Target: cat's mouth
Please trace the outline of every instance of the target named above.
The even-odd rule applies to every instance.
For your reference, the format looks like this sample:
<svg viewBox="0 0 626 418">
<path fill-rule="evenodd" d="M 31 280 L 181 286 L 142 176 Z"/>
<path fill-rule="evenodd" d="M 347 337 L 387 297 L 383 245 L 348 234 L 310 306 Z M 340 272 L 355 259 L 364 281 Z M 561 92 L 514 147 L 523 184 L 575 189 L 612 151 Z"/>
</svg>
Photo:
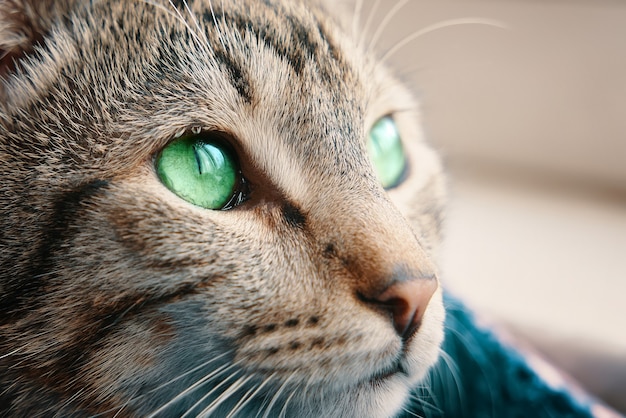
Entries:
<svg viewBox="0 0 626 418">
<path fill-rule="evenodd" d="M 408 373 L 402 363 L 400 358 L 391 365 L 376 373 L 371 377 L 369 378 L 368 383 L 376 385 L 377 384 L 384 383 L 390 379 L 399 376 L 408 377 Z"/>
</svg>

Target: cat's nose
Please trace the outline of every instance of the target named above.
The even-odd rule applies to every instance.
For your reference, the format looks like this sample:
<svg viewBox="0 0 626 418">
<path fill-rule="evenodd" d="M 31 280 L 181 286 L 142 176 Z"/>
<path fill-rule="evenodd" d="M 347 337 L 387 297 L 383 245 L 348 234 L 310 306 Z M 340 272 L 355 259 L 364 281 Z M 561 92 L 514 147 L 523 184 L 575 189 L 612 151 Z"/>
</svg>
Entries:
<svg viewBox="0 0 626 418">
<path fill-rule="evenodd" d="M 395 328 L 399 336 L 406 339 L 413 335 L 420 325 L 425 311 L 431 298 L 435 292 L 438 286 L 438 282 L 435 276 L 415 278 L 395 280 L 378 295 L 374 297 L 371 301 L 380 308 L 382 308 L 390 314 Z"/>
</svg>

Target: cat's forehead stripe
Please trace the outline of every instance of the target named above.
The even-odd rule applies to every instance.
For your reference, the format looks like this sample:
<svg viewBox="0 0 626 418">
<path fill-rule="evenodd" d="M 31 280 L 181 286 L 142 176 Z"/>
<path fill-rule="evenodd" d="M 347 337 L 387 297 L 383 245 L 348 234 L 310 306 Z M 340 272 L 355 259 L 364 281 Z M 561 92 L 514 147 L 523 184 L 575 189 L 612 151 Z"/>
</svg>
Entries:
<svg viewBox="0 0 626 418">
<path fill-rule="evenodd" d="M 328 82 L 332 80 L 333 65 L 338 65 L 342 72 L 351 70 L 342 61 L 339 53 L 324 25 L 311 14 L 297 14 L 282 5 L 265 2 L 265 10 L 258 10 L 257 14 L 245 13 L 240 13 L 236 10 L 205 10 L 201 16 L 204 23 L 214 28 L 217 33 L 226 29 L 225 24 L 232 25 L 242 36 L 247 33 L 254 34 L 271 51 L 289 65 L 296 75 L 301 76 L 308 62 L 315 62 L 322 79 Z M 228 42 L 229 36 L 222 36 L 221 41 Z M 236 78 L 233 77 L 233 83 L 237 83 Z M 213 44 L 214 49 L 220 44 Z M 221 54 L 216 50 L 217 56 Z M 238 72 L 243 75 L 243 70 Z"/>
<path fill-rule="evenodd" d="M 251 104 L 253 101 L 253 95 L 251 85 L 247 71 L 244 66 L 226 52 L 220 49 L 215 49 L 216 58 L 225 66 L 229 74 L 230 81 L 233 86 L 246 103 Z"/>
</svg>

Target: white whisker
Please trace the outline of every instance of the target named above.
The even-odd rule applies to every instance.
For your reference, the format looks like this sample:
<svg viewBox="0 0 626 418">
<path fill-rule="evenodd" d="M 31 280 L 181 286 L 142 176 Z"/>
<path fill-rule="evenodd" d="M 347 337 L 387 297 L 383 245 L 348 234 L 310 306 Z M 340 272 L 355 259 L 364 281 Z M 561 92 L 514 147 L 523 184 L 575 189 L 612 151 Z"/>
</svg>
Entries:
<svg viewBox="0 0 626 418">
<path fill-rule="evenodd" d="M 233 408 L 226 418 L 232 418 L 240 411 L 262 390 L 265 385 L 271 381 L 275 374 L 273 374 L 268 377 L 264 379 L 264 380 L 255 390 L 254 388 L 247 392 L 241 399 Z"/>
<path fill-rule="evenodd" d="M 271 411 L 271 410 L 278 399 L 287 385 L 289 381 L 296 374 L 295 370 L 282 384 L 274 395 L 272 399 L 267 407 L 265 412 L 262 418 L 268 418 Z M 258 412 L 257 415 L 255 416 L 258 416 Z"/>
<path fill-rule="evenodd" d="M 225 36 L 225 42 L 226 44 L 230 49 L 232 52 L 232 44 L 237 44 L 237 40 L 232 39 L 234 35 L 230 32 L 228 31 L 224 31 L 226 32 L 222 32 Z M 221 10 L 222 8 L 221 18 L 222 28 L 227 28 L 228 25 L 225 18 L 225 15 L 224 11 L 225 9 L 223 0 L 220 0 Z"/>
<path fill-rule="evenodd" d="M 410 77 L 417 73 L 424 71 L 427 67 L 422 64 L 420 64 L 420 65 L 405 69 L 404 70 L 399 72 L 395 72 L 396 76 L 402 80 L 405 80 Z"/>
<path fill-rule="evenodd" d="M 189 370 L 188 371 L 177 376 L 164 383 L 161 384 L 155 388 L 148 391 L 140 395 L 133 396 L 125 403 L 123 407 L 127 404 L 131 403 L 138 400 L 167 386 L 207 366 L 225 356 L 230 352 L 225 352 Z M 118 407 L 112 408 L 101 413 L 92 416 L 93 418 L 103 415 L 107 414 L 116 409 L 118 409 Z"/>
<path fill-rule="evenodd" d="M 460 406 L 463 407 L 464 402 L 463 397 L 462 390 L 461 392 L 462 384 L 461 379 L 459 374 L 459 370 L 454 359 L 447 353 L 440 348 L 440 356 L 448 369 L 449 369 L 453 382 L 449 383 L 455 387 L 448 389 L 447 393 L 452 394 L 454 389 L 459 397 Z"/>
<path fill-rule="evenodd" d="M 222 33 L 215 16 L 213 7 L 212 2 L 213 1 L 209 0 L 209 6 L 211 13 L 212 19 L 216 28 L 218 36 L 218 40 L 219 39 L 221 44 L 224 49 L 224 51 L 229 51 L 227 50 L 225 42 L 223 38 Z"/>
<path fill-rule="evenodd" d="M 114 418 L 118 417 L 122 412 L 127 405 L 128 405 L 129 401 L 127 401 L 120 407 L 113 417 Z"/>
<path fill-rule="evenodd" d="M 354 40 L 358 39 L 358 27 L 360 23 L 362 7 L 363 5 L 363 0 L 356 0 L 355 2 L 355 6 L 353 14 L 352 27 L 352 37 Z"/>
<path fill-rule="evenodd" d="M 289 396 L 283 405 L 280 412 L 278 416 L 278 418 L 282 418 L 286 416 L 288 405 L 291 400 L 295 394 L 296 392 L 296 390 L 294 389 Z"/>
<path fill-rule="evenodd" d="M 147 392 L 148 393 L 152 393 L 157 391 L 185 377 L 192 373 L 201 369 L 227 355 L 230 352 L 225 352 L 199 365 L 180 375 L 170 380 Z M 144 395 L 140 395 L 139 397 L 146 396 Z"/>
<path fill-rule="evenodd" d="M 223 373 L 236 366 L 234 365 L 229 365 L 225 364 L 204 376 L 197 381 L 193 384 L 181 392 L 176 396 L 165 404 L 150 414 L 149 414 L 147 418 L 151 418 L 155 416 L 169 407 L 183 398 L 214 377 L 218 376 Z"/>
<path fill-rule="evenodd" d="M 372 51 L 376 45 L 380 37 L 385 29 L 386 29 L 389 22 L 396 14 L 409 0 L 401 0 L 394 5 L 386 15 L 378 27 L 376 31 L 373 35 L 370 41 L 370 45 L 367 51 Z"/>
<path fill-rule="evenodd" d="M 248 376 L 246 377 L 242 377 L 237 380 L 215 399 L 211 404 L 201 411 L 198 415 L 203 417 L 208 416 L 213 412 L 224 402 L 237 393 L 237 391 L 249 381 L 252 379 L 252 376 Z"/>
<path fill-rule="evenodd" d="M 203 44 L 202 43 L 198 36 L 191 27 L 186 21 L 180 12 L 176 7 L 171 0 L 167 0 L 175 12 L 172 11 L 161 4 L 157 3 L 152 0 L 139 0 L 144 3 L 152 6 L 158 9 L 175 18 L 184 24 L 199 45 Z"/>
<path fill-rule="evenodd" d="M 411 395 L 411 399 L 423 406 L 435 411 L 440 414 L 444 412 L 435 404 L 431 403 L 420 397 L 416 395 Z M 427 392 L 428 392 L 429 396 L 435 401 L 434 397 L 430 388 L 426 387 L 422 388 Z"/>
<path fill-rule="evenodd" d="M 2 359 L 13 355 L 17 353 L 22 350 L 28 346 L 28 344 L 25 345 L 14 350 L 5 354 L 1 355 L 0 354 L 0 359 Z"/>
<path fill-rule="evenodd" d="M 214 51 L 205 32 L 201 27 L 193 12 L 189 6 L 187 0 L 184 0 L 184 7 L 197 30 L 197 33 L 201 34 L 203 38 L 205 44 L 214 55 Z"/>
<path fill-rule="evenodd" d="M 362 49 L 363 45 L 371 24 L 373 20 L 373 18 L 376 14 L 376 12 L 380 3 L 380 0 L 375 0 L 375 1 L 371 9 L 365 24 L 362 29 L 362 37 L 359 41 L 358 46 L 359 49 Z"/>
<path fill-rule="evenodd" d="M 205 394 L 188 409 L 180 418 L 184 418 L 190 416 L 195 408 L 199 406 L 211 396 L 224 385 L 237 376 L 237 371 L 234 372 L 236 373 L 232 373 L 215 386 L 209 391 Z M 201 414 L 197 414 L 198 417 Z M 229 369 L 232 368 L 233 364 Z"/>
<path fill-rule="evenodd" d="M 503 29 L 507 29 L 509 27 L 498 21 L 488 19 L 474 18 L 460 18 L 458 19 L 451 19 L 434 24 L 417 31 L 406 37 L 392 47 L 382 55 L 380 62 L 384 61 L 406 45 L 421 36 L 440 29 L 453 26 L 464 25 L 484 25 Z"/>
<path fill-rule="evenodd" d="M 419 418 L 425 418 L 408 409 L 403 407 L 403 411 L 411 415 L 412 416 Z"/>
<path fill-rule="evenodd" d="M 59 409 L 53 416 L 54 417 L 58 417 L 60 412 L 63 408 L 68 406 L 83 393 L 85 392 L 85 388 L 82 388 L 72 395 L 71 397 L 64 401 Z"/>
</svg>

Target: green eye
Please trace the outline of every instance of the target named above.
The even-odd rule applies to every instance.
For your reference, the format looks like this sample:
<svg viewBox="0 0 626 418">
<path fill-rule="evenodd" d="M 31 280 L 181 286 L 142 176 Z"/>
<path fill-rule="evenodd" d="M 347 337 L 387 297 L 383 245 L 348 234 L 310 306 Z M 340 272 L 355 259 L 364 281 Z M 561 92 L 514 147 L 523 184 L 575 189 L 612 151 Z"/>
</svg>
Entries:
<svg viewBox="0 0 626 418">
<path fill-rule="evenodd" d="M 400 136 L 396 125 L 393 119 L 388 116 L 381 118 L 374 124 L 369 133 L 367 143 L 367 148 L 371 162 L 383 187 L 387 189 L 397 186 L 403 179 L 407 163 Z"/>
<path fill-rule="evenodd" d="M 238 168 L 235 159 L 230 151 L 224 144 L 209 137 L 201 135 L 191 135 L 174 141 L 165 147 L 157 157 L 156 166 L 158 176 L 165 186 L 181 198 L 195 205 L 209 209 L 223 209 L 233 198 L 238 180 Z"/>
</svg>

